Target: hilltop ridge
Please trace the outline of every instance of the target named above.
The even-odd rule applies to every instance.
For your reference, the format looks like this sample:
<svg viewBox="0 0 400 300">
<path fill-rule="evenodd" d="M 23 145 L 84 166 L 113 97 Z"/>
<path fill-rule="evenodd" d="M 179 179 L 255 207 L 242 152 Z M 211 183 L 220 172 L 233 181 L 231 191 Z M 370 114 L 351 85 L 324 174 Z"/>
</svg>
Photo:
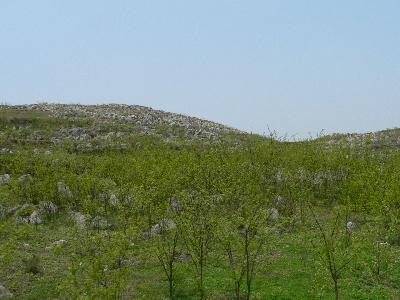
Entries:
<svg viewBox="0 0 400 300">
<path fill-rule="evenodd" d="M 170 136 L 178 135 L 178 132 L 186 137 L 207 137 L 209 138 L 216 137 L 221 134 L 232 133 L 242 133 L 240 130 L 214 122 L 198 118 L 175 113 L 162 111 L 139 105 L 113 104 L 92 105 L 72 104 L 59 104 L 41 103 L 37 104 L 10 106 L 2 106 L 3 109 L 11 109 L 44 112 L 55 118 L 67 118 L 75 120 L 82 118 L 86 118 L 96 123 L 104 122 L 109 123 L 130 125 L 135 127 L 136 133 L 154 135 L 166 127 L 170 127 Z"/>
</svg>

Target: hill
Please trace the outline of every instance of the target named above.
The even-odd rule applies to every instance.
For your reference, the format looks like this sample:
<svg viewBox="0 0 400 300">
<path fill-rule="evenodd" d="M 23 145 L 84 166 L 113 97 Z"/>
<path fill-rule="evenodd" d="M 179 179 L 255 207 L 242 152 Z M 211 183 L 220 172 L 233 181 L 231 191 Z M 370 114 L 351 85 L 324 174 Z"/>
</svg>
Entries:
<svg viewBox="0 0 400 300">
<path fill-rule="evenodd" d="M 321 138 L 321 140 L 326 141 L 328 145 L 334 145 L 338 146 L 343 145 L 361 145 L 368 146 L 376 148 L 400 148 L 400 128 L 394 128 L 392 129 L 388 129 L 375 132 L 361 133 L 335 134 Z"/>
<path fill-rule="evenodd" d="M 397 148 L 379 143 L 388 137 L 394 141 L 398 130 L 377 133 L 376 144 L 361 142 L 365 138 L 337 136 L 293 143 L 252 135 L 212 122 L 137 106 L 113 105 L 84 106 L 79 105 L 39 104 L 23 106 L 1 106 L 0 111 L 0 298 L 33 299 L 328 299 L 396 299 L 400 297 L 400 271 L 398 258 L 400 251 L 400 154 Z"/>
<path fill-rule="evenodd" d="M 217 123 L 179 114 L 166 112 L 142 106 L 134 105 L 122 105 L 118 104 L 98 105 L 51 104 L 44 103 L 18 106 L 1 106 L 3 113 L 8 111 L 31 112 L 46 113 L 48 117 L 71 121 L 83 121 L 92 127 L 86 129 L 91 131 L 92 134 L 96 134 L 100 127 L 106 125 L 111 127 L 125 125 L 120 128 L 126 130 L 115 133 L 120 135 L 137 134 L 159 135 L 163 131 L 170 136 L 174 137 L 181 135 L 187 138 L 205 137 L 212 138 L 225 133 L 240 133 L 240 131 Z"/>
</svg>

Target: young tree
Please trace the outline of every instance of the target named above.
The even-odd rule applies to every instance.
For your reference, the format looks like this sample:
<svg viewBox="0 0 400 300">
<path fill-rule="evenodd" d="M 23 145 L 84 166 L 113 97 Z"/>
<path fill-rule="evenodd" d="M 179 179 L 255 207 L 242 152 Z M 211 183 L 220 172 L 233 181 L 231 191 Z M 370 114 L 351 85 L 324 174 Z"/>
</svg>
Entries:
<svg viewBox="0 0 400 300">
<path fill-rule="evenodd" d="M 172 300 L 174 298 L 175 284 L 175 265 L 178 245 L 180 237 L 179 231 L 177 229 L 175 222 L 171 219 L 164 218 L 157 224 L 152 227 L 150 231 L 145 234 L 146 236 L 150 237 L 153 247 L 156 256 L 161 266 L 168 281 L 169 287 L 169 296 Z"/>
<path fill-rule="evenodd" d="M 339 290 L 340 292 L 339 280 L 343 272 L 352 260 L 349 246 L 350 246 L 349 238 L 352 236 L 347 233 L 355 228 L 348 223 L 340 222 L 345 219 L 340 211 L 335 212 L 333 220 L 331 225 L 328 229 L 324 227 L 320 219 L 319 219 L 311 205 L 309 207 L 316 227 L 317 235 L 316 239 L 311 241 L 313 248 L 317 250 L 321 260 L 329 273 L 334 286 L 335 295 L 335 299 L 339 299 Z"/>
<path fill-rule="evenodd" d="M 205 270 L 214 228 L 214 222 L 211 211 L 212 211 L 213 203 L 211 198 L 200 194 L 193 194 L 189 195 L 186 195 L 182 210 L 178 215 L 178 227 L 181 233 L 183 241 L 187 251 L 189 254 L 197 276 L 198 285 L 201 299 L 205 298 L 204 282 Z"/>
<path fill-rule="evenodd" d="M 241 287 L 244 280 L 246 288 L 245 298 L 250 300 L 252 289 L 252 285 L 254 277 L 254 272 L 256 268 L 258 260 L 266 243 L 267 237 L 267 225 L 269 217 L 268 210 L 264 208 L 262 203 L 250 203 L 253 201 L 243 201 L 240 207 L 230 213 L 225 213 L 224 216 L 220 216 L 217 232 L 218 240 L 222 248 L 229 265 L 235 288 L 235 299 L 242 299 L 241 294 Z"/>
<path fill-rule="evenodd" d="M 177 248 L 179 239 L 179 235 L 177 230 L 173 230 L 169 232 L 163 230 L 157 238 L 156 244 L 157 252 L 157 257 L 160 263 L 167 278 L 169 285 L 169 297 L 173 300 L 175 287 L 174 286 L 175 282 L 174 269 L 174 265 L 176 258 Z"/>
</svg>

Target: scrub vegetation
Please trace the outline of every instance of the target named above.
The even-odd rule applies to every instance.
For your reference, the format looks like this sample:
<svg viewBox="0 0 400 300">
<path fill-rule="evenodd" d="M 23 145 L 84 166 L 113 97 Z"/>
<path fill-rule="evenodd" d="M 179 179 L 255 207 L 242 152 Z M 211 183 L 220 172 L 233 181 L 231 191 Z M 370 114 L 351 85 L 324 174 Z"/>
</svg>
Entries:
<svg viewBox="0 0 400 300">
<path fill-rule="evenodd" d="M 116 106 L 73 106 L 42 104 L 36 106 L 0 107 L 0 297 L 20 299 L 393 299 L 400 298 L 400 155 L 396 130 L 361 136 L 327 136 L 312 140 L 294 142 L 248 134 L 210 122 L 136 107 Z"/>
</svg>

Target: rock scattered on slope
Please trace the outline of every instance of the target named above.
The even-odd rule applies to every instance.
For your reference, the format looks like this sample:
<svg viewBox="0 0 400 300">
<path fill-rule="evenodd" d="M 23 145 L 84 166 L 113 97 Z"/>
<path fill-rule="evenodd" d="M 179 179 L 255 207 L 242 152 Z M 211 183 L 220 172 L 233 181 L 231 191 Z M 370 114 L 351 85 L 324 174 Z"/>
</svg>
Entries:
<svg viewBox="0 0 400 300">
<path fill-rule="evenodd" d="M 268 210 L 268 215 L 269 219 L 273 221 L 277 221 L 279 218 L 279 213 L 278 209 L 274 208 L 272 208 Z"/>
<path fill-rule="evenodd" d="M 117 259 L 116 262 L 116 266 L 120 268 L 125 266 L 129 266 L 137 264 L 137 261 L 133 259 Z"/>
<path fill-rule="evenodd" d="M 334 134 L 326 138 L 325 144 L 329 147 L 335 146 L 346 145 L 350 145 L 351 147 L 358 146 L 362 146 L 369 145 L 373 147 L 377 147 L 400 148 L 400 128 L 394 128 L 375 132 L 361 133 Z"/>
<path fill-rule="evenodd" d="M 111 206 L 115 207 L 119 207 L 120 206 L 120 202 L 118 198 L 115 193 L 111 193 L 109 197 L 109 201 Z"/>
<path fill-rule="evenodd" d="M 83 229 L 86 228 L 87 217 L 79 212 L 71 212 L 71 218 L 79 228 Z"/>
<path fill-rule="evenodd" d="M 57 246 L 61 247 L 65 245 L 66 243 L 67 245 L 67 241 L 62 239 L 60 240 L 54 241 L 51 245 L 46 247 L 45 249 L 48 250 L 50 250 Z"/>
<path fill-rule="evenodd" d="M 163 231 L 167 231 L 172 230 L 176 228 L 176 224 L 173 220 L 169 219 L 163 219 L 161 222 L 156 224 L 151 227 L 149 231 L 148 231 L 143 234 L 143 238 L 146 239 L 150 238 L 156 235 L 161 233 Z"/>
<path fill-rule="evenodd" d="M 5 174 L 1 176 L 0 179 L 0 184 L 8 184 L 11 178 L 10 174 Z"/>
<path fill-rule="evenodd" d="M 188 139 L 209 138 L 216 138 L 224 134 L 231 133 L 241 133 L 239 130 L 210 121 L 184 115 L 157 110 L 143 106 L 114 104 L 104 105 L 94 105 L 54 104 L 43 103 L 38 104 L 3 107 L 9 109 L 31 110 L 45 112 L 54 118 L 65 118 L 74 120 L 82 118 L 93 121 L 95 125 L 83 128 L 82 127 L 70 128 L 61 128 L 56 135 L 52 138 L 55 143 L 61 140 L 66 139 L 81 141 L 87 141 L 94 137 L 100 137 L 105 140 L 134 134 L 139 135 L 162 135 L 168 137 L 184 137 Z M 101 132 L 98 125 L 99 123 L 120 124 L 130 126 L 135 130 L 123 131 Z"/>
<path fill-rule="evenodd" d="M 4 218 L 6 215 L 6 210 L 4 206 L 0 203 L 0 220 Z"/>
<path fill-rule="evenodd" d="M 25 203 L 21 206 L 18 206 L 13 208 L 8 211 L 8 215 L 12 216 L 13 215 L 17 216 L 16 217 L 16 223 L 19 224 L 33 224 L 37 225 L 42 223 L 42 220 L 39 213 L 34 205 Z"/>
<path fill-rule="evenodd" d="M 352 232 L 354 230 L 355 226 L 355 224 L 353 222 L 349 221 L 346 223 L 346 231 L 348 232 Z"/>
<path fill-rule="evenodd" d="M 68 241 L 62 239 L 60 240 L 54 241 L 52 245 L 55 246 L 61 246 L 66 244 L 67 242 Z"/>
<path fill-rule="evenodd" d="M 28 220 L 30 224 L 37 225 L 42 224 L 42 222 L 43 222 L 41 217 L 38 211 L 35 211 L 30 215 Z"/>
<path fill-rule="evenodd" d="M 95 216 L 91 221 L 91 227 L 94 229 L 99 229 L 103 230 L 112 227 L 112 223 L 105 217 L 101 216 Z"/>
<path fill-rule="evenodd" d="M 13 294 L 7 289 L 2 285 L 0 285 L 0 298 L 9 298 L 13 297 Z"/>
<path fill-rule="evenodd" d="M 59 211 L 58 207 L 52 202 L 44 202 L 40 204 L 40 209 L 45 213 L 51 215 L 57 214 Z"/>
</svg>

